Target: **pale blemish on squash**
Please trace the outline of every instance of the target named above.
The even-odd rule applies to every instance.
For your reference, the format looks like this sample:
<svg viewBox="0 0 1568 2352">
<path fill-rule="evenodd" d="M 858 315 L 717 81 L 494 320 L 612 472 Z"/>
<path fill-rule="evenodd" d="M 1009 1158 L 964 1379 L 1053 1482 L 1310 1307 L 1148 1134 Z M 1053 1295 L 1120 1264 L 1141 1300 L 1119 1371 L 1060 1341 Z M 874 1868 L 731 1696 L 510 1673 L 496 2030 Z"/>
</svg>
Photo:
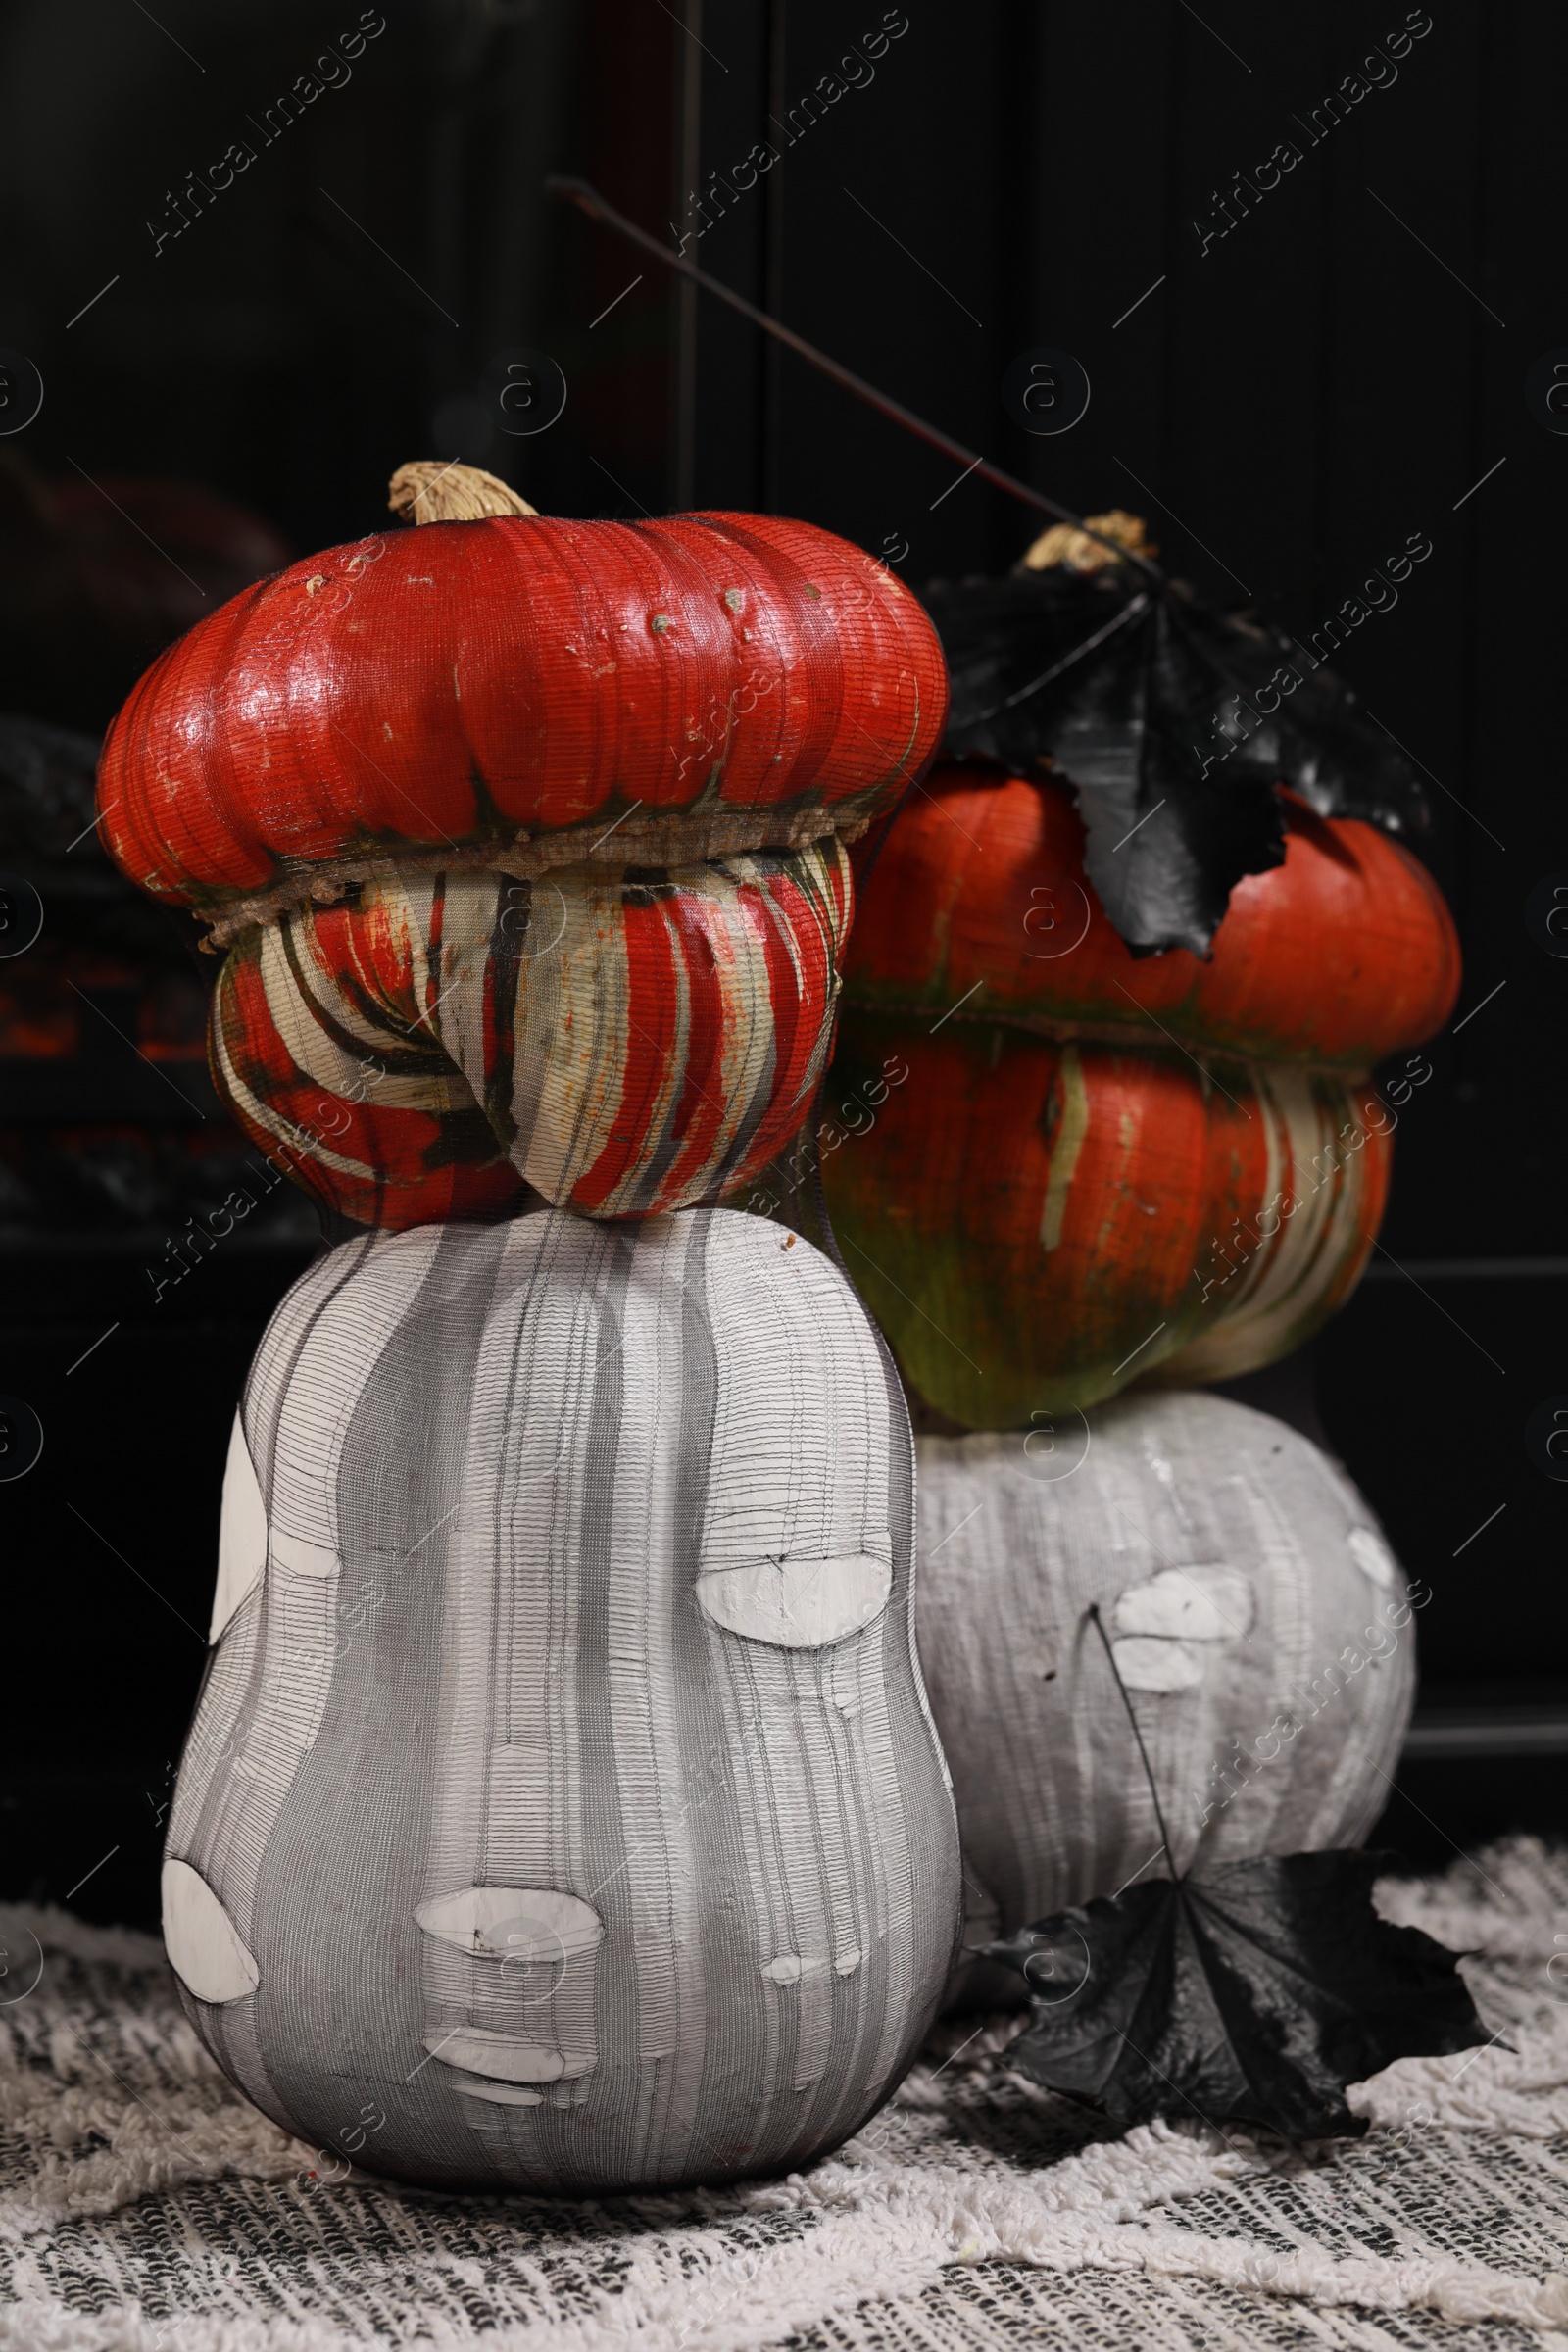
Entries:
<svg viewBox="0 0 1568 2352">
<path fill-rule="evenodd" d="M 1061 1109 L 1054 1134 L 1048 1184 L 1043 1204 L 1040 1229 L 1041 1247 L 1048 1253 L 1059 1247 L 1071 1185 L 1090 1122 L 1089 1099 L 1077 1046 L 1068 1042 L 1062 1049 L 1060 1068 Z"/>
<path fill-rule="evenodd" d="M 701 1572 L 696 1583 L 697 1602 L 710 1620 L 742 1638 L 789 1649 L 818 1648 L 843 1640 L 871 1624 L 886 1608 L 892 1590 L 891 1562 L 872 1554 L 848 1554 L 829 1558 L 770 1558 Z"/>
<path fill-rule="evenodd" d="M 1204 1661 L 1198 1647 L 1186 1642 L 1135 1636 L 1116 1641 L 1111 1646 L 1118 1673 L 1128 1689 L 1154 1693 L 1173 1693 L 1198 1688 L 1204 1681 Z"/>
<path fill-rule="evenodd" d="M 164 1863 L 162 1882 L 163 1928 L 168 1956 L 182 1984 L 200 2000 L 219 2005 L 242 1999 L 254 1992 L 260 1981 L 259 1965 L 239 1935 L 238 1929 L 215 1890 L 198 1871 L 181 1859 L 172 1857 Z"/>
</svg>

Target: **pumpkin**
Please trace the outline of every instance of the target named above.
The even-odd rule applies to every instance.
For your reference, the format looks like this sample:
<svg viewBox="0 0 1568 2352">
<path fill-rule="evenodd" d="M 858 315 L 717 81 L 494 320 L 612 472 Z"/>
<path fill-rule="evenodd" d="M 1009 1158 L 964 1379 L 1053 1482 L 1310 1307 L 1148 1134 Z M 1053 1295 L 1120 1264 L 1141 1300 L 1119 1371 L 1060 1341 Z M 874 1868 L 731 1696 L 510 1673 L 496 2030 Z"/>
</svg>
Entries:
<svg viewBox="0 0 1568 2352">
<path fill-rule="evenodd" d="M 1359 1843 L 1385 1806 L 1414 1694 L 1411 1600 L 1370 1509 L 1321 1450 L 1286 1425 L 1233 1401 L 1191 1391 L 1127 1397 L 1021 1434 L 918 1439 L 919 1635 L 935 1713 L 955 1783 L 971 1908 L 968 1943 L 1015 1928 L 1168 1869 L 1147 1778 L 1089 1606 L 1097 1603 L 1139 1726 L 1173 1844 L 1173 1868 Z"/>
<path fill-rule="evenodd" d="M 165 1936 L 188 2014 L 208 2049 L 257 2106 L 329 2156 L 439 2186 L 582 2193 L 668 2186 L 791 2169 L 843 2140 L 888 2096 L 933 2017 L 957 1941 L 960 1888 L 953 1806 L 913 1647 L 911 1436 L 894 1370 L 850 1287 L 810 1245 L 757 1217 L 701 1209 L 621 1226 L 543 1210 L 494 1227 L 453 1224 L 356 1238 L 316 1262 L 284 1298 L 262 1340 L 245 1391 L 226 1474 L 210 1662 L 178 1778 L 164 1874 Z"/>
<path fill-rule="evenodd" d="M 848 857 L 831 838 L 795 853 L 759 852 L 685 868 L 568 866 L 531 883 L 474 870 L 380 877 L 356 887 L 351 905 L 291 910 L 232 949 L 220 977 L 212 1022 L 214 1078 L 242 1128 L 336 1211 L 384 1227 L 502 1210 L 534 1191 L 591 1215 L 648 1214 L 741 1186 L 785 1144 L 807 1113 L 825 1063 L 851 901 Z"/>
<path fill-rule="evenodd" d="M 195 907 L 233 950 L 215 996 L 211 1055 L 215 1081 L 243 1129 L 331 1209 L 387 1227 L 505 1212 L 534 1191 L 594 1215 L 650 1214 L 713 1200 L 749 1180 L 807 1116 L 827 1052 L 853 896 L 846 850 L 932 753 L 947 706 L 940 648 L 919 607 L 891 574 L 825 531 L 765 517 L 692 515 L 645 526 L 549 521 L 477 468 L 418 465 L 394 476 L 392 504 L 427 527 L 314 557 L 215 614 L 148 673 L 110 732 L 99 799 L 112 852 L 145 889 Z"/>
<path fill-rule="evenodd" d="M 1026 1426 L 1032 1413 L 1094 1402 L 1139 1377 L 1222 1379 L 1253 1369 L 1298 1346 L 1350 1292 L 1373 1243 L 1386 1197 L 1394 1115 L 1368 1081 L 1370 1066 L 1441 1026 L 1457 993 L 1460 960 L 1451 921 L 1437 888 L 1409 853 L 1358 819 L 1324 820 L 1287 797 L 1285 864 L 1238 883 L 1206 963 L 1183 950 L 1136 959 L 1111 928 L 1082 868 L 1083 824 L 1060 785 L 948 766 L 897 817 L 862 897 L 835 1073 L 849 1092 L 895 1054 L 910 1078 L 860 1136 L 825 1159 L 826 1197 L 855 1273 L 916 1390 L 945 1415 L 972 1428 Z"/>
<path fill-rule="evenodd" d="M 888 1059 L 901 1060 L 909 1078 L 825 1164 L 826 1199 L 852 1271 L 918 1395 L 961 1426 L 1004 1429 L 1112 1394 L 1142 1374 L 1224 1378 L 1280 1356 L 1317 1328 L 1351 1290 L 1387 1197 L 1389 1112 L 1376 1094 L 1315 1071 L 1222 1062 L 1195 1068 L 1176 1049 L 1132 1050 L 1040 1039 L 997 1025 L 956 1022 L 934 1038 L 915 1026 L 848 1013 L 833 1070 L 850 1097 L 867 1097 Z"/>
<path fill-rule="evenodd" d="M 1422 836 L 1430 829 L 1431 812 L 1417 769 L 1321 659 L 1275 627 L 1212 608 L 1158 570 L 1140 518 L 1116 511 L 1042 534 L 1007 579 L 932 583 L 925 597 L 950 664 L 951 710 L 943 748 L 952 760 L 996 762 L 1016 775 L 1051 772 L 1069 780 L 1088 833 L 1084 863 L 1114 929 L 1140 955 L 1180 947 L 1206 957 L 1237 882 L 1279 865 L 1286 852 L 1280 787 L 1288 787 L 1322 817 L 1364 819 L 1392 834 Z M 1407 553 L 1388 559 L 1391 578 L 1404 580 L 1433 548 L 1419 533 Z"/>
<path fill-rule="evenodd" d="M 546 518 L 475 468 L 418 466 L 394 477 L 394 503 L 424 526 L 313 555 L 238 597 L 196 626 L 143 677 L 108 734 L 99 801 L 111 854 L 142 887 L 207 914 L 221 945 L 255 921 L 387 869 L 489 867 L 526 877 L 575 861 L 684 863 L 760 846 L 794 848 L 835 832 L 852 837 L 916 774 L 939 741 L 946 710 L 946 678 L 937 638 L 916 600 L 885 567 L 819 527 L 767 516 L 709 513 L 635 524 Z"/>
</svg>

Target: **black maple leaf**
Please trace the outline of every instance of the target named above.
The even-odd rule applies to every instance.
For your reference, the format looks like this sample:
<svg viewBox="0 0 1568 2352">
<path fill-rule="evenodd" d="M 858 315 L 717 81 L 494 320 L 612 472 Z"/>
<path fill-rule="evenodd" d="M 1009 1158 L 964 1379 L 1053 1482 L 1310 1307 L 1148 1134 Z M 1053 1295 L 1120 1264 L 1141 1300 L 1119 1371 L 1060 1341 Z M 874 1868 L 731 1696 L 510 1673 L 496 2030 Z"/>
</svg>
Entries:
<svg viewBox="0 0 1568 2352">
<path fill-rule="evenodd" d="M 1204 956 L 1238 880 L 1283 861 L 1285 835 L 1274 788 L 1285 783 L 1322 816 L 1355 816 L 1408 838 L 1429 825 L 1424 790 L 1399 749 L 1366 715 L 1352 690 L 1278 629 L 1213 611 L 1143 560 L 1082 574 L 1061 566 L 997 580 L 930 584 L 922 598 L 942 640 L 953 688 L 943 750 L 953 760 L 994 760 L 1024 775 L 1049 765 L 1072 787 L 1088 832 L 1086 867 L 1112 924 L 1137 956 L 1182 946 Z"/>
<path fill-rule="evenodd" d="M 1017 1968 L 1034 1991 L 1032 2023 L 1008 2050 L 1007 2062 L 1049 2088 L 1095 2101 L 1119 2125 L 1196 2113 L 1205 2120 L 1248 2119 L 1296 2139 L 1360 2134 L 1368 2127 L 1346 2106 L 1344 2089 L 1400 2057 L 1453 2053 L 1488 2039 L 1452 1953 L 1421 1932 L 1383 1922 L 1372 1905 L 1372 1886 L 1389 1859 L 1360 1849 L 1221 1863 L 1188 1877 L 1150 1882 L 1064 1911 L 982 1948 L 984 1956 Z M 1149 1772 L 1148 1756 L 1097 1609 L 1092 1611 Z"/>
</svg>

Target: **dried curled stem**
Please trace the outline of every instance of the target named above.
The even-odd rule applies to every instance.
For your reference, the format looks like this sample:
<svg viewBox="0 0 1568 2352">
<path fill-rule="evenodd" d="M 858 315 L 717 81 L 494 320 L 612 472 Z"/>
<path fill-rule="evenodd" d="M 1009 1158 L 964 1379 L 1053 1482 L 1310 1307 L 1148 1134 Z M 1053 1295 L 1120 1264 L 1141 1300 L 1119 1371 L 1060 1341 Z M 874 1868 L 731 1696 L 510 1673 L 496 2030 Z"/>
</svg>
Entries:
<svg viewBox="0 0 1568 2352">
<path fill-rule="evenodd" d="M 495 516 L 534 516 L 539 512 L 492 473 L 457 462 L 431 461 L 409 462 L 398 468 L 389 484 L 389 509 L 403 520 L 416 524 L 450 520 L 464 521 Z"/>
<path fill-rule="evenodd" d="M 1038 571 L 1060 566 L 1079 572 L 1092 572 L 1120 562 L 1113 551 L 1070 524 L 1058 523 L 1048 529 L 1029 547 L 1016 569 Z M 1136 556 L 1153 558 L 1159 551 L 1147 537 L 1144 519 L 1119 509 L 1085 518 L 1090 527 Z"/>
</svg>

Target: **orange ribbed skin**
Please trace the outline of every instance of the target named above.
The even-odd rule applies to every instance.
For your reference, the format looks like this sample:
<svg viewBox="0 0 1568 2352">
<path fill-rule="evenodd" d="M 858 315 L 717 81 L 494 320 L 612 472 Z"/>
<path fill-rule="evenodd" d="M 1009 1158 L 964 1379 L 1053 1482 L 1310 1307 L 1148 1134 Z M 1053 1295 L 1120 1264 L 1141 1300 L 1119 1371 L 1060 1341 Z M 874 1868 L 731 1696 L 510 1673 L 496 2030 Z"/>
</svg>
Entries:
<svg viewBox="0 0 1568 2352">
<path fill-rule="evenodd" d="M 1251 1057 L 1330 1064 L 1364 1073 L 1396 1050 L 1430 1036 L 1449 1017 L 1460 981 L 1459 945 L 1439 887 L 1411 853 L 1359 819 L 1324 819 L 1285 797 L 1286 864 L 1238 883 L 1206 963 L 1183 949 L 1137 959 L 1115 933 L 1083 870 L 1083 822 L 1063 786 L 941 764 L 898 813 L 863 897 L 846 975 L 847 1001 L 869 1008 L 942 1011 L 981 984 L 963 1006 L 963 1017 L 1152 1031 L 1156 1022 L 1188 1043 Z"/>
<path fill-rule="evenodd" d="M 337 860 L 455 850 L 635 816 L 639 831 L 662 813 L 809 808 L 868 817 L 893 801 L 940 741 L 948 699 L 940 644 L 918 602 L 885 567 L 817 526 L 764 516 L 708 514 L 635 525 L 516 516 L 426 524 L 314 555 L 233 599 L 167 651 L 141 680 L 111 728 L 99 771 L 105 839 L 124 872 L 152 893 L 210 911 Z"/>
<path fill-rule="evenodd" d="M 877 1116 L 826 1155 L 826 1195 L 851 1266 L 917 1391 L 957 1423 L 1001 1429 L 1095 1401 L 1147 1375 L 1185 1380 L 1234 1376 L 1289 1351 L 1345 1300 L 1364 1264 L 1385 1208 L 1396 1116 L 1367 1080 L 1372 1065 L 1431 1035 L 1449 1014 L 1460 982 L 1458 940 L 1439 890 L 1411 855 L 1360 821 L 1322 819 L 1288 798 L 1286 863 L 1238 884 L 1206 963 L 1182 951 L 1136 959 L 1114 932 L 1084 871 L 1082 822 L 1061 785 L 942 766 L 899 812 L 861 893 L 828 1104 L 857 1091 Z M 908 1076 L 890 1092 L 876 1074 L 903 1063 Z"/>
</svg>

